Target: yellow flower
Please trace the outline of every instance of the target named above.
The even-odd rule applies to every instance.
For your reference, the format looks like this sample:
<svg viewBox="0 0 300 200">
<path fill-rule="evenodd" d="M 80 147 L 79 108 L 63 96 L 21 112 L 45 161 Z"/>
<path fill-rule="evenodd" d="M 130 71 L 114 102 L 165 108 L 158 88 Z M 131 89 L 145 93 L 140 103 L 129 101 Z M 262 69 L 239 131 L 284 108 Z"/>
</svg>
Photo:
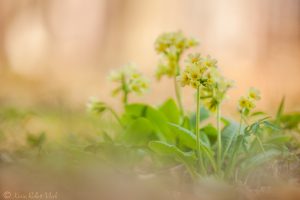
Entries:
<svg viewBox="0 0 300 200">
<path fill-rule="evenodd" d="M 191 82 L 190 80 L 190 84 L 193 88 L 197 89 L 200 85 L 200 82 L 196 80 L 192 80 Z"/>
<path fill-rule="evenodd" d="M 240 109 L 247 108 L 248 103 L 248 99 L 244 97 L 241 97 L 239 100 L 239 105 Z"/>
<path fill-rule="evenodd" d="M 191 79 L 191 80 L 196 81 L 197 81 L 201 78 L 201 74 L 199 68 L 198 68 L 195 66 L 191 68 L 189 75 Z"/>
<path fill-rule="evenodd" d="M 243 97 L 241 97 L 239 101 L 239 110 L 243 111 L 244 110 L 248 110 L 248 111 L 252 110 L 255 106 L 255 104 L 253 100 L 249 98 Z"/>
<path fill-rule="evenodd" d="M 187 39 L 186 44 L 188 47 L 193 47 L 199 45 L 199 43 L 196 39 L 192 38 L 188 38 L 190 39 Z"/>
<path fill-rule="evenodd" d="M 148 81 L 148 80 L 143 77 L 141 75 L 137 77 L 131 77 L 129 81 L 128 86 L 129 92 L 134 92 L 138 94 L 142 94 L 146 92 L 149 86 Z"/>
<path fill-rule="evenodd" d="M 177 75 L 178 71 L 178 66 L 179 60 L 182 54 L 185 50 L 197 45 L 198 44 L 195 39 L 185 37 L 182 32 L 178 31 L 179 32 L 171 32 L 162 34 L 156 39 L 155 44 L 155 49 L 158 54 L 162 56 L 161 58 L 162 58 L 160 62 L 163 62 L 163 67 L 159 63 L 158 69 L 156 75 L 158 79 L 165 75 L 171 77 L 173 77 Z"/>
<path fill-rule="evenodd" d="M 186 62 L 186 63 L 191 64 L 199 64 L 200 63 L 202 59 L 199 53 L 194 53 L 196 54 L 189 54 L 187 59 Z"/>
<path fill-rule="evenodd" d="M 110 81 L 115 82 L 120 81 L 122 78 L 122 73 L 121 73 L 118 71 L 113 71 L 109 74 L 108 78 Z"/>
<path fill-rule="evenodd" d="M 210 57 L 212 56 L 208 55 L 205 59 L 204 57 L 203 64 L 203 65 L 209 68 L 216 67 L 217 67 L 217 60 Z"/>
<path fill-rule="evenodd" d="M 136 67 L 132 64 L 127 64 L 129 65 L 126 65 L 122 68 L 118 70 L 111 72 L 109 79 L 114 82 L 116 82 L 120 84 L 118 87 L 113 90 L 113 94 L 116 95 L 122 91 L 127 93 L 134 92 L 140 94 L 144 93 L 148 88 L 149 86 L 148 81 L 142 74 L 137 71 Z"/>
<path fill-rule="evenodd" d="M 182 87 L 183 87 L 190 84 L 190 78 L 187 72 L 186 72 L 182 73 L 182 74 L 180 78 L 180 83 Z"/>
<path fill-rule="evenodd" d="M 250 88 L 248 94 L 249 98 L 256 100 L 260 100 L 261 98 L 259 90 L 258 90 L 254 88 Z"/>
</svg>

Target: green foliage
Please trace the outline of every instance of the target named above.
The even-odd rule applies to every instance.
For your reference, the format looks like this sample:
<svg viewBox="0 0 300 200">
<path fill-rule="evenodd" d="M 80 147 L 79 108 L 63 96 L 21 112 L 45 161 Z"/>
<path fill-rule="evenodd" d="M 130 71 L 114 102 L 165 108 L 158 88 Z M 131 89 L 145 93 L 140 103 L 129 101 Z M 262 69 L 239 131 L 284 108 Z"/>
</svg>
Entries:
<svg viewBox="0 0 300 200">
<path fill-rule="evenodd" d="M 292 132 L 299 132 L 300 113 L 284 113 L 284 97 L 281 101 L 274 120 L 262 111 L 254 111 L 257 102 L 261 97 L 258 90 L 251 88 L 245 97 L 241 97 L 238 103 L 237 111 L 240 115 L 240 119 L 236 120 L 222 116 L 221 111 L 228 89 L 232 87 L 232 82 L 224 78 L 218 69 L 217 61 L 209 56 L 202 56 L 198 53 L 188 55 L 185 61 L 185 70 L 181 73 L 180 63 L 185 51 L 196 45 L 195 40 L 184 36 L 181 32 L 163 34 L 157 39 L 155 47 L 162 59 L 157 72 L 157 79 L 165 75 L 173 78 L 176 100 L 169 98 L 158 106 L 149 105 L 144 103 L 135 103 L 129 102 L 128 94 L 143 94 L 149 87 L 147 79 L 134 68 L 129 66 L 111 74 L 111 80 L 117 84 L 114 94 L 123 93 L 123 113 L 119 113 L 106 103 L 98 100 L 93 99 L 87 104 L 88 109 L 97 115 L 102 115 L 109 112 L 119 124 L 110 122 L 106 125 L 93 121 L 93 126 L 97 127 L 95 133 L 83 127 L 81 139 L 72 130 L 68 130 L 67 137 L 56 141 L 49 145 L 44 131 L 37 135 L 31 134 L 26 135 L 27 146 L 34 150 L 38 149 L 39 155 L 41 155 L 41 149 L 47 148 L 47 156 L 51 155 L 58 160 L 64 160 L 66 156 L 71 163 L 77 163 L 85 157 L 91 156 L 114 168 L 126 166 L 131 170 L 139 168 L 141 163 L 151 168 L 166 168 L 181 165 L 185 167 L 186 171 L 195 182 L 201 178 L 212 177 L 233 182 L 244 182 L 250 172 L 275 160 L 288 158 L 294 148 Z M 187 112 L 181 102 L 181 91 L 179 87 L 179 82 L 183 86 L 190 86 L 196 89 L 196 103 L 194 112 Z M 24 121 L 31 113 L 10 109 L 0 111 L 0 121 Z M 82 123 L 81 117 L 73 124 L 77 125 Z M 103 130 L 105 126 L 113 126 L 108 130 Z M 58 157 L 56 153 L 57 148 L 61 152 Z M 0 136 L 4 134 L 1 127 Z M 90 131 L 93 135 L 87 135 Z"/>
<path fill-rule="evenodd" d="M 174 100 L 173 99 L 169 99 L 163 103 L 159 108 L 159 111 L 163 113 L 168 119 L 168 121 L 173 123 L 178 124 L 180 121 L 180 112 Z"/>
<path fill-rule="evenodd" d="M 156 50 L 161 57 L 161 61 L 156 75 L 159 80 L 164 75 L 174 78 L 174 87 L 177 101 L 171 98 L 167 100 L 157 107 L 140 103 L 128 103 L 126 94 L 127 88 L 123 89 L 125 93 L 124 110 L 120 117 L 111 108 L 100 102 L 92 104 L 93 109 L 100 113 L 109 108 L 122 125 L 122 131 L 113 138 L 104 133 L 102 141 L 87 147 L 87 150 L 95 151 L 100 148 L 103 152 L 115 152 L 116 157 L 123 156 L 124 151 L 130 155 L 142 150 L 144 158 L 151 158 L 153 165 L 171 160 L 174 165 L 179 164 L 184 165 L 191 176 L 196 180 L 200 177 L 212 176 L 231 181 L 242 180 L 252 170 L 283 155 L 291 141 L 291 137 L 283 134 L 284 130 L 298 127 L 300 120 L 300 114 L 284 115 L 284 98 L 281 102 L 274 121 L 263 112 L 259 111 L 253 112 L 257 101 L 261 99 L 260 92 L 254 88 L 250 88 L 246 96 L 240 98 L 237 108 L 241 118 L 238 122 L 232 119 L 228 119 L 221 116 L 221 105 L 233 83 L 222 76 L 218 68 L 217 60 L 209 56 L 203 56 L 198 53 L 188 55 L 185 61 L 185 69 L 182 73 L 180 66 L 180 59 L 185 50 L 196 45 L 195 41 L 186 37 L 180 32 L 161 34 L 155 44 Z M 181 100 L 181 92 L 178 83 L 182 86 L 190 86 L 196 89 L 196 111 L 186 115 Z M 114 79 L 121 81 L 126 73 L 126 68 L 115 75 Z M 215 117 L 216 124 L 212 118 Z M 123 152 L 119 149 L 125 148 Z"/>
<path fill-rule="evenodd" d="M 149 141 L 154 140 L 157 138 L 155 134 L 155 130 L 152 124 L 148 119 L 142 117 L 135 120 L 130 124 L 129 125 L 122 136 L 122 140 L 127 144 L 133 146 L 145 146 L 147 145 Z"/>
<path fill-rule="evenodd" d="M 227 124 L 223 129 L 221 133 L 222 137 L 223 147 L 223 160 L 226 155 L 227 157 L 227 154 L 234 144 L 236 142 L 238 134 L 239 124 L 236 122 L 232 120 L 228 121 L 227 120 Z"/>
<path fill-rule="evenodd" d="M 155 133 L 160 140 L 172 143 L 176 142 L 175 141 L 175 136 L 171 131 L 167 123 L 168 122 L 168 118 L 162 113 L 157 109 L 151 106 L 143 104 L 130 104 L 125 106 L 125 110 L 124 115 L 123 114 L 121 121 L 122 119 L 123 124 L 130 124 L 132 121 L 142 117 L 148 119 L 152 126 L 155 131 Z"/>
</svg>

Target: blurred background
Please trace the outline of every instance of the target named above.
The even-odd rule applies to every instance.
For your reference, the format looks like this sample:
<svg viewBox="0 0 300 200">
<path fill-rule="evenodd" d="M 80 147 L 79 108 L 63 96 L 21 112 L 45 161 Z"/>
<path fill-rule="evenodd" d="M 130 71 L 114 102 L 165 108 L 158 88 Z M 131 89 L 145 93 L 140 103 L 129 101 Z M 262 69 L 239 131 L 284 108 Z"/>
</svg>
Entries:
<svg viewBox="0 0 300 200">
<path fill-rule="evenodd" d="M 239 95 L 243 95 L 248 87 L 253 86 L 261 90 L 263 99 L 260 103 L 259 107 L 272 112 L 283 96 L 287 98 L 288 109 L 300 110 L 300 88 L 300 0 L 251 0 L 229 0 L 225 1 L 199 0 L 94 0 L 85 1 L 81 0 L 0 0 L 0 103 L 25 106 L 32 105 L 63 105 L 82 109 L 90 96 L 96 96 L 117 106 L 120 100 L 111 98 L 110 91 L 113 86 L 108 81 L 106 77 L 110 70 L 118 68 L 129 62 L 135 62 L 146 75 L 152 79 L 152 88 L 150 93 L 143 97 L 134 97 L 131 101 L 144 101 L 158 104 L 168 97 L 175 96 L 170 88 L 173 80 L 163 79 L 160 84 L 156 82 L 154 78 L 158 57 L 154 50 L 154 42 L 157 36 L 163 32 L 182 30 L 188 36 L 196 37 L 200 42 L 200 46 L 196 50 L 204 54 L 209 54 L 218 59 L 220 69 L 231 79 L 235 80 L 236 85 L 231 94 L 231 98 L 227 101 L 226 106 L 234 110 Z M 184 88 L 184 105 L 192 107 L 192 94 Z"/>
</svg>

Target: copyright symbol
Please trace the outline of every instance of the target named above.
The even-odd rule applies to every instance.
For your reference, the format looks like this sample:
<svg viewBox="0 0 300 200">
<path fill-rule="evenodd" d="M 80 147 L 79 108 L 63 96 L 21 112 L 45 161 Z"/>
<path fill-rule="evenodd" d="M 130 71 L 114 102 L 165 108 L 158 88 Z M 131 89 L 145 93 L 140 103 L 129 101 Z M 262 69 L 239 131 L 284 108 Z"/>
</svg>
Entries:
<svg viewBox="0 0 300 200">
<path fill-rule="evenodd" d="M 5 199 L 9 199 L 11 196 L 11 192 L 7 191 L 3 193 L 4 200 Z"/>
</svg>

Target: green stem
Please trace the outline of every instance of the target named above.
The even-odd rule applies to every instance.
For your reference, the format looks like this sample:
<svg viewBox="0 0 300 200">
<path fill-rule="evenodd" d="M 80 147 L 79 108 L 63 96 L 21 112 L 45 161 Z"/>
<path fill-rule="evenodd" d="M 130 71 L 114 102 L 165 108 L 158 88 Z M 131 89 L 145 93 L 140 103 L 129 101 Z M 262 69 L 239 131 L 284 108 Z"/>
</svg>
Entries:
<svg viewBox="0 0 300 200">
<path fill-rule="evenodd" d="M 238 132 L 238 136 L 241 135 L 241 131 L 242 125 L 243 116 L 241 112 L 240 119 Z"/>
<path fill-rule="evenodd" d="M 180 112 L 181 115 L 184 116 L 184 112 L 181 98 L 180 86 L 179 88 L 178 83 L 176 79 L 176 76 L 174 76 L 174 82 L 176 97 L 178 104 Z"/>
<path fill-rule="evenodd" d="M 196 103 L 197 101 L 196 112 L 196 116 L 195 133 L 196 137 L 197 153 L 197 158 L 200 165 L 201 172 L 204 172 L 205 168 L 204 167 L 203 160 L 201 154 L 201 149 L 200 132 L 200 86 L 198 86 L 197 89 L 197 98 Z"/>
<path fill-rule="evenodd" d="M 125 106 L 128 104 L 128 93 L 125 89 L 124 91 L 123 102 Z"/>
<path fill-rule="evenodd" d="M 197 91 L 197 98 L 196 103 L 197 101 L 196 106 L 197 104 L 196 109 L 196 121 L 195 130 L 196 140 L 197 150 L 198 160 L 200 157 L 201 148 L 200 145 L 200 134 L 199 130 L 200 126 L 199 128 L 200 116 L 200 89 L 198 86 Z"/>
<path fill-rule="evenodd" d="M 122 123 L 121 120 L 117 114 L 112 108 L 108 108 L 109 110 L 119 123 L 122 127 L 123 125 Z"/>
<path fill-rule="evenodd" d="M 175 62 L 176 62 L 176 73 L 174 77 L 174 84 L 176 97 L 180 112 L 181 116 L 184 117 L 184 111 L 182 103 L 181 94 L 180 88 L 178 84 L 178 82 L 176 78 L 180 75 L 180 67 L 179 65 L 180 55 L 177 55 L 177 58 Z"/>
<path fill-rule="evenodd" d="M 128 86 L 126 82 L 126 78 L 124 74 L 122 76 L 122 89 L 124 93 L 123 99 L 123 103 L 125 107 L 128 103 Z"/>
<path fill-rule="evenodd" d="M 218 156 L 217 154 L 218 168 L 219 172 L 221 172 L 222 162 L 221 164 L 222 160 L 222 145 L 221 130 L 220 124 L 221 116 L 220 104 L 218 104 L 217 107 L 217 124 L 218 140 Z"/>
</svg>

